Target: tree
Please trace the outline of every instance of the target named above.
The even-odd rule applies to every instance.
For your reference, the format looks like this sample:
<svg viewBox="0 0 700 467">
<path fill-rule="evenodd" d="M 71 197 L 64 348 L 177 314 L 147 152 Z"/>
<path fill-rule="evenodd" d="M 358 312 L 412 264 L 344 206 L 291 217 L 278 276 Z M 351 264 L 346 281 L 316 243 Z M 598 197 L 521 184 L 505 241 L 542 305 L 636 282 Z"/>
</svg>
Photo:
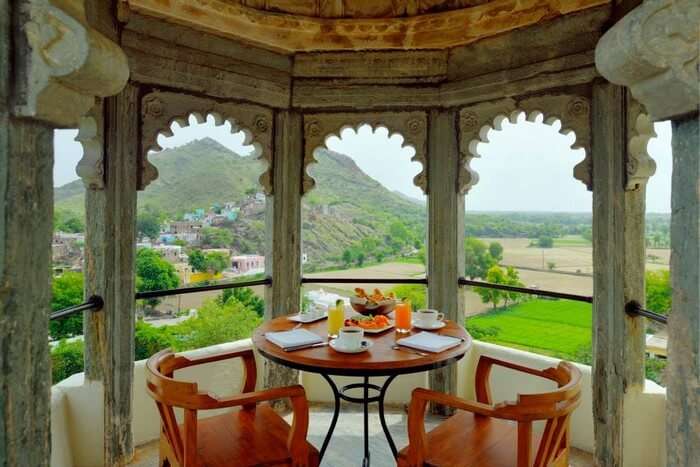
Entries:
<svg viewBox="0 0 700 467">
<path fill-rule="evenodd" d="M 84 343 L 80 340 L 70 342 L 63 340 L 51 350 L 51 367 L 52 383 L 55 384 L 67 378 L 72 375 L 83 371 L 84 365 Z"/>
<path fill-rule="evenodd" d="M 357 265 L 361 267 L 363 264 L 365 259 L 365 255 L 364 252 L 361 251 L 360 250 L 356 256 L 356 261 Z"/>
<path fill-rule="evenodd" d="M 353 255 L 350 249 L 345 249 L 343 252 L 342 256 L 342 260 L 345 266 L 348 267 L 353 260 Z"/>
<path fill-rule="evenodd" d="M 475 290 L 480 297 L 483 303 L 491 303 L 494 309 L 497 308 L 502 300 L 506 299 L 507 292 L 495 289 L 479 287 L 475 288 Z M 505 271 L 500 267 L 495 265 L 489 268 L 485 278 L 487 282 L 494 284 L 505 284 L 508 280 Z"/>
<path fill-rule="evenodd" d="M 215 248 L 228 247 L 233 243 L 233 237 L 231 231 L 222 228 L 214 227 L 206 227 L 201 229 L 202 241 L 204 244 Z"/>
<path fill-rule="evenodd" d="M 672 290 L 670 280 L 670 270 L 658 270 L 656 271 L 647 271 L 645 275 L 646 283 L 646 307 L 652 311 L 663 314 L 667 314 L 671 309 Z"/>
<path fill-rule="evenodd" d="M 163 258 L 161 254 L 150 248 L 142 248 L 137 251 L 136 258 L 137 289 L 139 292 L 160 290 L 176 288 L 179 284 L 179 278 L 173 265 Z M 147 299 L 146 302 L 149 306 L 154 307 L 161 301 L 158 299 Z"/>
<path fill-rule="evenodd" d="M 489 253 L 493 259 L 494 261 L 499 262 L 502 260 L 503 256 L 503 246 L 498 242 L 491 242 L 489 245 Z"/>
<path fill-rule="evenodd" d="M 69 233 L 79 233 L 84 232 L 85 228 L 84 222 L 84 218 L 72 211 L 64 209 L 57 209 L 54 213 L 54 231 L 57 231 Z"/>
<path fill-rule="evenodd" d="M 214 275 L 218 274 L 228 268 L 230 264 L 230 256 L 222 252 L 210 252 L 205 255 L 205 263 L 206 271 Z"/>
<path fill-rule="evenodd" d="M 537 242 L 537 246 L 541 248 L 552 248 L 554 244 L 553 238 L 550 236 L 540 236 Z"/>
<path fill-rule="evenodd" d="M 506 280 L 505 285 L 517 287 L 523 287 L 524 285 L 520 280 L 518 271 L 512 267 L 507 267 L 505 279 Z M 522 296 L 522 294 L 515 292 L 504 292 L 504 306 L 508 306 L 508 301 L 517 302 Z"/>
<path fill-rule="evenodd" d="M 146 237 L 150 239 L 157 239 L 160 233 L 161 215 L 155 210 L 150 208 L 138 214 L 137 219 L 137 233 L 139 237 Z"/>
<path fill-rule="evenodd" d="M 547 262 L 547 266 L 550 271 L 554 270 L 556 267 L 556 263 L 551 261 L 549 262 Z"/>
<path fill-rule="evenodd" d="M 251 309 L 255 311 L 258 316 L 262 317 L 264 313 L 264 300 L 257 296 L 251 288 L 245 287 L 240 288 L 224 289 L 218 299 L 219 304 L 223 305 L 232 299 L 236 300 Z M 302 300 L 309 300 L 305 295 Z"/>
<path fill-rule="evenodd" d="M 173 337 L 168 326 L 157 327 L 139 320 L 135 326 L 135 360 L 141 360 L 146 359 L 161 350 L 175 346 Z"/>
<path fill-rule="evenodd" d="M 84 298 L 84 279 L 82 273 L 74 272 L 66 272 L 60 276 L 54 277 L 52 283 L 52 310 L 56 311 L 82 303 Z M 50 321 L 49 330 L 50 334 L 53 339 L 61 339 L 83 334 L 83 317 L 81 312 L 70 316 Z"/>
<path fill-rule="evenodd" d="M 465 247 L 465 275 L 471 279 L 480 278 L 484 278 L 488 271 L 496 262 L 489 252 L 486 243 L 478 239 L 471 237 L 465 239 L 464 249 Z"/>
<path fill-rule="evenodd" d="M 206 271 L 206 260 L 205 256 L 202 251 L 198 249 L 194 249 L 189 253 L 188 258 L 188 263 L 192 268 L 193 271 L 197 271 L 202 272 Z"/>
</svg>

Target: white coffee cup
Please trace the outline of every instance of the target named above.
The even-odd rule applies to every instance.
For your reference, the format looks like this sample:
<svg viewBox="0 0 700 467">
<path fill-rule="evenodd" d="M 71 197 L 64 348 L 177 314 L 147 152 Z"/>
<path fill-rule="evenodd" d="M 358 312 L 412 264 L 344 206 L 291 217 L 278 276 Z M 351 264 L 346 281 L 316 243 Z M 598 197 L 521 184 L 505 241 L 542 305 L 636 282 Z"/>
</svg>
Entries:
<svg viewBox="0 0 700 467">
<path fill-rule="evenodd" d="M 414 314 L 414 318 L 419 326 L 432 327 L 436 326 L 438 323 L 443 321 L 444 317 L 444 313 L 439 312 L 433 309 L 420 309 Z"/>
<path fill-rule="evenodd" d="M 356 327 L 349 327 L 348 326 L 340 328 L 337 342 L 338 346 L 346 350 L 358 350 L 362 345 L 364 332 L 363 329 Z"/>
</svg>

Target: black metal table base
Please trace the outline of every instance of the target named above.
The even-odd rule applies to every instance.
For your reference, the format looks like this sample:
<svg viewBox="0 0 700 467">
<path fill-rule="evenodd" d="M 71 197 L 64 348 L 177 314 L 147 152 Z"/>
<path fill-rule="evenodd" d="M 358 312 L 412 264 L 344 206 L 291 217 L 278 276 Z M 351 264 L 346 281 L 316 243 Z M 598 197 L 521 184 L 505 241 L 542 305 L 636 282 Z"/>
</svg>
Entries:
<svg viewBox="0 0 700 467">
<path fill-rule="evenodd" d="M 340 412 L 340 399 L 353 403 L 363 404 L 363 411 L 364 455 L 362 467 L 370 467 L 369 435 L 368 405 L 375 402 L 378 403 L 379 416 L 382 429 L 385 435 L 393 456 L 397 458 L 397 449 L 388 428 L 385 418 L 384 401 L 388 387 L 397 375 L 390 375 L 381 387 L 377 385 L 369 383 L 369 377 L 365 376 L 362 383 L 356 383 L 345 385 L 339 390 L 336 384 L 327 374 L 321 373 L 321 375 L 328 383 L 333 393 L 334 399 L 334 410 L 329 429 L 323 442 L 320 452 L 320 457 L 322 460 L 334 431 Z M 353 389 L 363 389 L 363 397 L 356 397 L 346 394 L 346 392 Z M 377 395 L 370 397 L 369 390 L 377 391 Z"/>
</svg>

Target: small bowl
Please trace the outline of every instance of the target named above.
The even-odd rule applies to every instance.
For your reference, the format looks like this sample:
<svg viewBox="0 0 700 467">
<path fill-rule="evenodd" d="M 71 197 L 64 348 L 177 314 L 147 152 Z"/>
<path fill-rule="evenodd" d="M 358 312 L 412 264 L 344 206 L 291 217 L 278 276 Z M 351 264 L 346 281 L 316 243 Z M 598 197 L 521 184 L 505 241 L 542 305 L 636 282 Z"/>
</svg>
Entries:
<svg viewBox="0 0 700 467">
<path fill-rule="evenodd" d="M 355 297 L 351 297 L 350 300 L 351 307 L 358 313 L 367 316 L 386 315 L 393 311 L 396 305 L 397 301 L 393 299 L 389 299 L 373 304 L 369 305 L 366 298 Z"/>
</svg>

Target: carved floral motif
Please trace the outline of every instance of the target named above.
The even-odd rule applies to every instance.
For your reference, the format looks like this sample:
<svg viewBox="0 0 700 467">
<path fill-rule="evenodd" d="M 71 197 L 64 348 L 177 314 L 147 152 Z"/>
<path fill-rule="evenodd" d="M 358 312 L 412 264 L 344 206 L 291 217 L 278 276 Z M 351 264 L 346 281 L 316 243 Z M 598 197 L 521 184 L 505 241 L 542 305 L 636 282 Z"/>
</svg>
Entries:
<svg viewBox="0 0 700 467">
<path fill-rule="evenodd" d="M 422 189 L 424 193 L 428 192 L 426 169 L 427 165 L 427 115 L 423 112 L 393 112 L 389 113 L 368 113 L 360 114 L 352 113 L 308 114 L 304 116 L 304 133 L 305 139 L 303 193 L 310 191 L 315 186 L 315 181 L 307 172 L 308 167 L 315 162 L 314 152 L 325 145 L 325 140 L 332 135 L 338 136 L 346 128 L 352 128 L 356 130 L 367 123 L 374 129 L 381 127 L 386 127 L 391 135 L 397 133 L 404 137 L 403 146 L 411 146 L 415 149 L 416 153 L 412 160 L 421 163 L 423 167 L 422 171 L 414 177 L 414 184 Z"/>
<path fill-rule="evenodd" d="M 460 164 L 459 185 L 460 192 L 466 193 L 479 181 L 479 176 L 470 165 L 473 158 L 480 157 L 478 143 L 487 143 L 489 130 L 501 130 L 504 121 L 516 122 L 520 114 L 524 113 L 528 121 L 534 121 L 541 116 L 544 124 L 551 125 L 561 119 L 562 128 L 558 131 L 563 134 L 575 133 L 576 138 L 571 149 L 585 149 L 585 158 L 574 167 L 574 177 L 586 184 L 589 190 L 592 189 L 592 175 L 590 129 L 590 102 L 587 96 L 560 94 L 550 94 L 516 100 L 511 98 L 477 104 L 460 110 L 460 151 L 462 163 Z"/>
<path fill-rule="evenodd" d="M 273 133 L 272 129 L 273 115 L 271 110 L 256 105 L 240 103 L 222 102 L 181 93 L 154 91 L 142 97 L 142 137 L 141 152 L 142 168 L 140 177 L 139 189 L 143 190 L 147 185 L 157 177 L 157 170 L 147 160 L 147 152 L 162 150 L 157 142 L 157 135 L 172 136 L 171 125 L 176 122 L 181 128 L 189 125 L 188 117 L 192 114 L 198 123 L 204 123 L 208 115 L 212 116 L 216 126 L 230 123 L 232 132 L 244 131 L 245 137 L 244 144 L 251 144 L 255 147 L 259 159 L 266 163 L 266 167 L 259 180 L 266 194 L 272 194 L 272 143 Z"/>
<path fill-rule="evenodd" d="M 93 107 L 96 98 L 111 96 L 122 90 L 128 80 L 129 72 L 126 56 L 119 46 L 89 26 L 86 20 L 83 2 L 78 0 L 66 0 L 55 5 L 46 0 L 20 0 L 15 8 L 26 13 L 17 17 L 24 22 L 16 27 L 25 33 L 20 36 L 16 45 L 23 53 L 16 54 L 18 70 L 23 70 L 15 75 L 23 78 L 14 81 L 15 115 L 39 119 L 60 126 L 78 126 L 81 117 Z"/>
</svg>

